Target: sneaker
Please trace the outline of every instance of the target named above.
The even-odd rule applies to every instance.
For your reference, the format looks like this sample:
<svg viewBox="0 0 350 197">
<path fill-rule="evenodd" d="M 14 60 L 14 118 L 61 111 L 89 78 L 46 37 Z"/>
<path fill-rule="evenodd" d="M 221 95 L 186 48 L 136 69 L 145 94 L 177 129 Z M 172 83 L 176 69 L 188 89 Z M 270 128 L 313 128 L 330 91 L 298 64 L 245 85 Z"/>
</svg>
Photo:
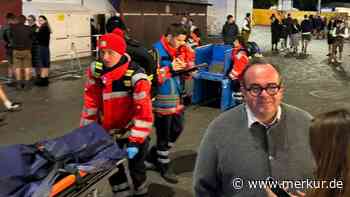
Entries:
<svg viewBox="0 0 350 197">
<path fill-rule="evenodd" d="M 146 180 L 144 183 L 137 188 L 135 189 L 134 193 L 134 197 L 142 197 L 147 195 L 148 193 L 148 184 Z"/>
<path fill-rule="evenodd" d="M 13 102 L 15 103 L 12 103 L 10 107 L 7 108 L 7 112 L 8 111 L 12 112 L 22 110 L 20 109 L 21 105 L 20 103 Z"/>
<path fill-rule="evenodd" d="M 167 183 L 177 184 L 178 182 L 178 178 L 173 169 L 171 165 L 172 164 L 169 164 L 165 165 L 161 165 L 161 175 L 165 181 L 169 182 Z"/>
</svg>

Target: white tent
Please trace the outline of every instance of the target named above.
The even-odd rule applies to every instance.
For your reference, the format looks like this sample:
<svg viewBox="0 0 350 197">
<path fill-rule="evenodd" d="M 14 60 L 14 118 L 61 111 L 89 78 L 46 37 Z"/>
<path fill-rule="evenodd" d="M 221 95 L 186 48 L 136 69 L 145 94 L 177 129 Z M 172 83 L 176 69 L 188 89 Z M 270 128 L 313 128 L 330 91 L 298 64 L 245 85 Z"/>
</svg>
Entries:
<svg viewBox="0 0 350 197">
<path fill-rule="evenodd" d="M 25 15 L 34 14 L 35 16 L 44 15 L 47 17 L 52 30 L 50 46 L 51 54 L 51 60 L 69 59 L 78 56 L 78 57 L 89 56 L 91 52 L 90 18 L 97 14 L 103 14 L 110 15 L 115 12 L 108 0 L 87 0 L 83 1 L 79 0 L 69 0 L 65 1 L 51 0 L 33 0 L 31 1 L 23 1 L 23 14 Z"/>
</svg>

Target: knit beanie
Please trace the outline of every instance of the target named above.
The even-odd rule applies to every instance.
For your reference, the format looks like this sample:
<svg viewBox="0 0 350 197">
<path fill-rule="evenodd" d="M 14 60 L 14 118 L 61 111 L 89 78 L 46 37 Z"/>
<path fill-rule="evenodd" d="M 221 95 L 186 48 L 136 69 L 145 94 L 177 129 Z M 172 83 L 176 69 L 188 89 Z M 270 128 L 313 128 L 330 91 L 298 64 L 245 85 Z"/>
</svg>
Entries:
<svg viewBox="0 0 350 197">
<path fill-rule="evenodd" d="M 126 49 L 126 43 L 123 36 L 122 35 L 124 34 L 112 33 L 107 33 L 109 34 L 102 35 L 99 40 L 98 46 L 100 50 L 105 49 L 109 49 L 114 51 L 122 55 L 125 53 Z"/>
</svg>

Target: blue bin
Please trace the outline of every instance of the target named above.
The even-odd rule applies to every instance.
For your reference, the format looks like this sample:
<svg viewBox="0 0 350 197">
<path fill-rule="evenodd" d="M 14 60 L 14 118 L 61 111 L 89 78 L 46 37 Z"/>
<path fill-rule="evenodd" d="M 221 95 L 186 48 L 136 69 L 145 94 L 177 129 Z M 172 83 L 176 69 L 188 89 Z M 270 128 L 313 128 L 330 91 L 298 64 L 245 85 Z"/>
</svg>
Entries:
<svg viewBox="0 0 350 197">
<path fill-rule="evenodd" d="M 220 105 L 221 112 L 234 107 L 239 103 L 232 98 L 231 81 L 228 75 L 232 67 L 231 55 L 232 51 L 232 46 L 228 45 L 216 44 L 211 44 L 196 48 L 196 59 L 195 63 L 198 64 L 207 63 L 209 67 L 205 68 L 201 68 L 193 79 L 193 86 L 192 103 L 197 104 L 213 98 L 213 93 L 219 89 Z M 210 71 L 212 65 L 223 65 L 222 73 L 215 73 Z M 208 85 L 207 81 L 214 81 L 218 82 L 217 87 L 209 86 Z M 215 87 L 215 90 L 211 89 Z"/>
</svg>

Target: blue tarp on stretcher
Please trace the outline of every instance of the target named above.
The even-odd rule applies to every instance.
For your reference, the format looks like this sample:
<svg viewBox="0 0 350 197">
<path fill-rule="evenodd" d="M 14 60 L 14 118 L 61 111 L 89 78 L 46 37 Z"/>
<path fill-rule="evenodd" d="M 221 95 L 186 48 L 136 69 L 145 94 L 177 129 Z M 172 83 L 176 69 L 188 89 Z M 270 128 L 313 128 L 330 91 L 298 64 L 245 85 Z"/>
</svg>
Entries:
<svg viewBox="0 0 350 197">
<path fill-rule="evenodd" d="M 77 129 L 66 135 L 52 140 L 45 140 L 32 145 L 28 145 L 18 144 L 0 148 L 0 197 L 6 196 L 7 197 L 42 197 L 49 196 L 52 186 L 62 170 L 71 171 L 82 170 L 89 173 L 93 173 L 109 169 L 114 166 L 116 162 L 126 157 L 126 152 L 118 147 L 111 136 L 98 124 L 94 123 L 85 127 Z"/>
</svg>

